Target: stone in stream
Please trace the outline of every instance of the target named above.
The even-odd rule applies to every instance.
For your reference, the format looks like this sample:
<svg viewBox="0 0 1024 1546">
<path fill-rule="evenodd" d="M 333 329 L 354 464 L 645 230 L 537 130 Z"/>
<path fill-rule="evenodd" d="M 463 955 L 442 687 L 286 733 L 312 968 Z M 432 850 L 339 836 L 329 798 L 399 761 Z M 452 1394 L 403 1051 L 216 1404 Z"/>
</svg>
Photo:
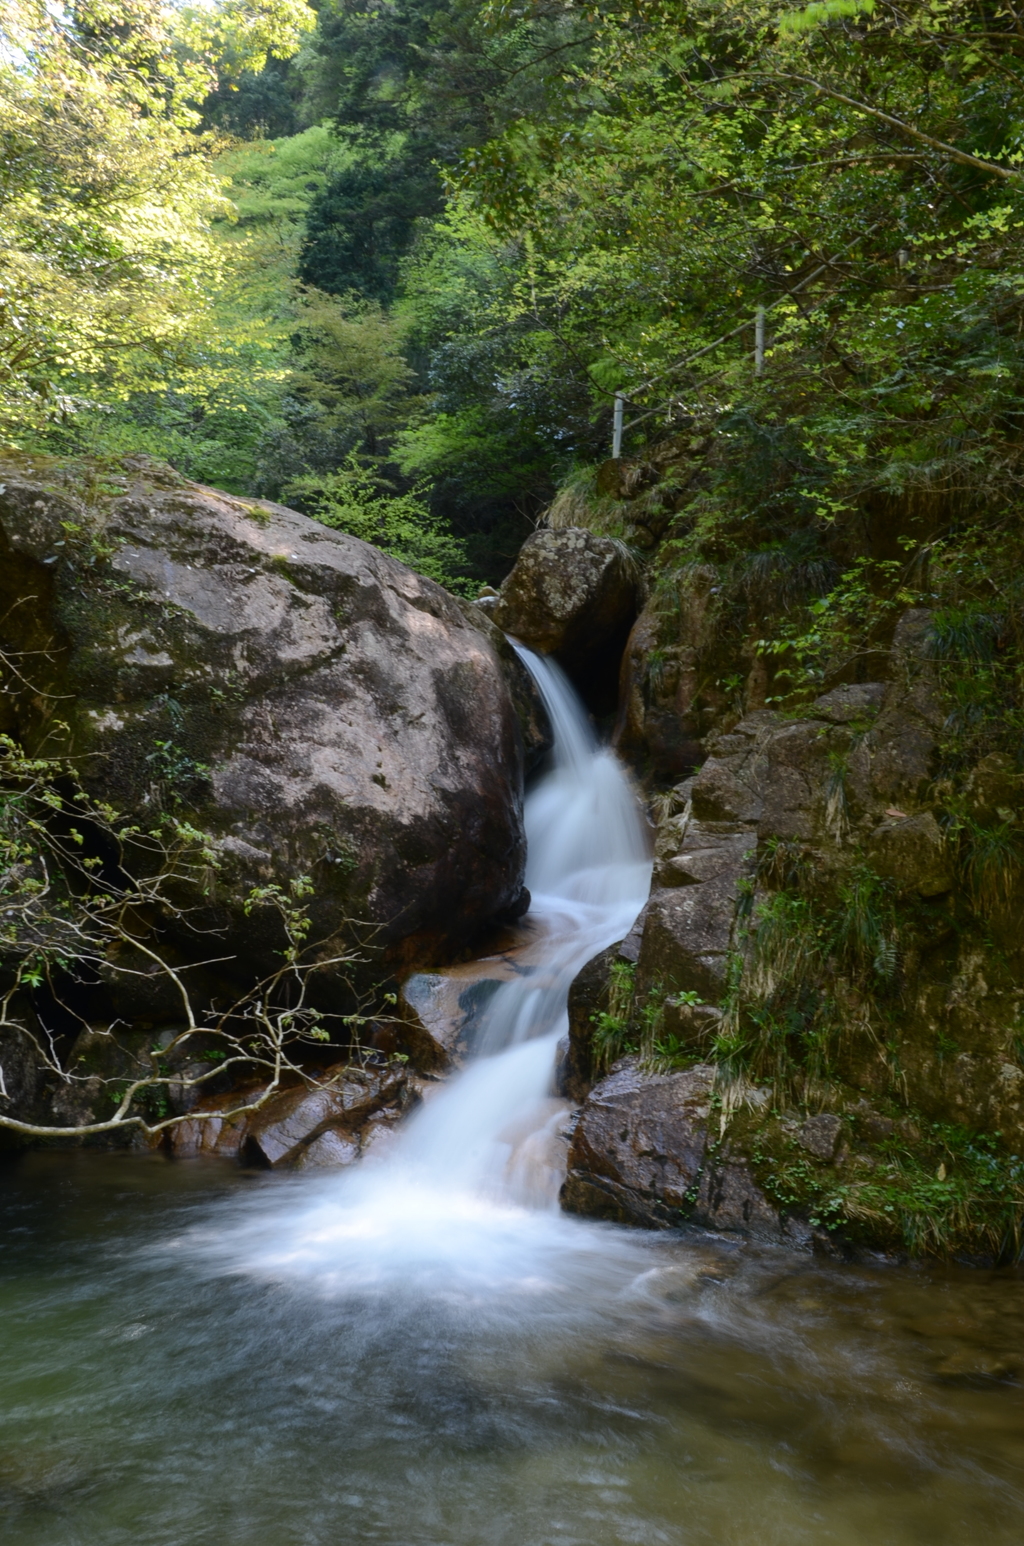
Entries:
<svg viewBox="0 0 1024 1546">
<path fill-rule="evenodd" d="M 778 1214 L 757 1185 L 742 1158 L 717 1149 L 708 1133 L 716 1068 L 710 1064 L 698 1064 L 686 1070 L 665 1074 L 645 1072 L 635 1058 L 623 1059 L 609 1076 L 593 1087 L 581 1110 L 570 1145 L 567 1175 L 561 1194 L 562 1206 L 573 1213 L 662 1229 L 688 1222 L 779 1241 L 789 1237 Z"/>
<path fill-rule="evenodd" d="M 100 468 L 7 452 L 0 469 L 0 649 L 31 665 L 31 686 L 3 696 L 0 724 L 32 753 L 72 757 L 89 791 L 149 829 L 166 813 L 183 817 L 205 835 L 214 864 L 176 894 L 189 919 L 176 941 L 192 958 L 235 957 L 218 972 L 263 976 L 282 940 L 273 908 L 245 914 L 250 890 L 311 877 L 312 934 L 332 953 L 348 920 L 360 920 L 376 948 L 389 946 L 408 962 L 442 953 L 524 906 L 523 741 L 505 675 L 481 617 L 472 626 L 456 598 L 371 545 L 272 503 L 235 497 L 188 482 L 163 465 L 139 456 Z M 341 998 L 348 968 L 323 974 L 322 996 Z"/>
<path fill-rule="evenodd" d="M 278 1091 L 254 1111 L 223 1119 L 218 1113 L 259 1097 L 259 1090 L 216 1097 L 201 1102 L 189 1119 L 171 1130 L 170 1151 L 178 1158 L 202 1154 L 239 1158 L 255 1166 L 308 1168 L 349 1163 L 363 1153 L 375 1124 L 393 1124 L 416 1097 L 415 1085 L 397 1065 L 363 1068 L 343 1065 L 323 1070 L 323 1083 L 296 1086 Z"/>
<path fill-rule="evenodd" d="M 417 973 L 406 980 L 399 995 L 400 1039 L 417 1070 L 430 1074 L 446 1072 L 461 1062 L 482 1015 L 500 984 L 511 975 L 500 956 L 433 973 Z"/>
</svg>

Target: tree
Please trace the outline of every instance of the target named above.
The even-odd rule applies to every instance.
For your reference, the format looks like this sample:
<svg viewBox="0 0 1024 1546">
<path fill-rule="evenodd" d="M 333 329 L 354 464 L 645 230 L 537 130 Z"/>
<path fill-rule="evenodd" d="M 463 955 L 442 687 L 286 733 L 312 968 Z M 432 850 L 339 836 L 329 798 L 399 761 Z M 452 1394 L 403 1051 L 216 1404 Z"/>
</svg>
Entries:
<svg viewBox="0 0 1024 1546">
<path fill-rule="evenodd" d="M 211 219 L 230 212 L 210 160 L 210 144 L 196 133 L 197 104 L 217 80 L 217 71 L 263 64 L 270 47 L 293 48 L 313 16 L 299 0 L 263 0 L 196 12 L 168 12 L 155 0 L 84 0 L 58 11 L 37 0 L 18 0 L 6 10 L 0 34 L 0 219 L 0 384 L 4 431 L 16 438 L 90 402 L 115 403 L 164 385 L 169 368 L 183 375 L 203 369 L 205 332 L 212 297 L 225 280 L 225 253 L 211 233 Z"/>
</svg>

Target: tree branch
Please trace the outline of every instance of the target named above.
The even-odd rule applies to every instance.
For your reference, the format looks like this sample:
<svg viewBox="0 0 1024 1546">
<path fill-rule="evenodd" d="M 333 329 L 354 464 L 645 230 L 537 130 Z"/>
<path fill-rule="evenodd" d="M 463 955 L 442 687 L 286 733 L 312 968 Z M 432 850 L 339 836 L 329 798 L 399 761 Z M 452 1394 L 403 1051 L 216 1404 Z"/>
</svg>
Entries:
<svg viewBox="0 0 1024 1546">
<path fill-rule="evenodd" d="M 761 79 L 794 81 L 810 86 L 833 99 L 888 125 L 918 142 L 944 154 L 961 164 L 1006 181 L 1018 181 L 1022 173 L 978 158 L 930 135 L 871 105 L 857 100 L 824 83 L 800 74 L 778 72 L 762 75 Z"/>
</svg>

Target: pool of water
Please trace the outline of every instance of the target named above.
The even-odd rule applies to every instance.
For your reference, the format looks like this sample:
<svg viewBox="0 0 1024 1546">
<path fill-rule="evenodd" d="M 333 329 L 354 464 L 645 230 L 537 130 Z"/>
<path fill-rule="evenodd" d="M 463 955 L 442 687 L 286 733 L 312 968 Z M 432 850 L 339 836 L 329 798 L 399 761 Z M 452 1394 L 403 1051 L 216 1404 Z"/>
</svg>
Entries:
<svg viewBox="0 0 1024 1546">
<path fill-rule="evenodd" d="M 479 1220 L 418 1220 L 425 1238 L 435 1229 L 446 1249 L 412 1253 L 420 1268 L 381 1267 L 381 1254 L 347 1235 L 328 1187 L 206 1163 L 172 1164 L 156 1157 L 37 1153 L 0 1169 L 0 1538 L 9 1546 L 612 1546 L 794 1546 L 826 1542 L 849 1546 L 1018 1546 L 1024 1535 L 1024 1278 L 1011 1272 L 834 1265 L 700 1235 L 646 1235 L 496 1204 Z M 458 1226 L 476 1240 L 470 1271 L 450 1241 Z M 281 1228 L 303 1213 L 303 1248 Z"/>
</svg>

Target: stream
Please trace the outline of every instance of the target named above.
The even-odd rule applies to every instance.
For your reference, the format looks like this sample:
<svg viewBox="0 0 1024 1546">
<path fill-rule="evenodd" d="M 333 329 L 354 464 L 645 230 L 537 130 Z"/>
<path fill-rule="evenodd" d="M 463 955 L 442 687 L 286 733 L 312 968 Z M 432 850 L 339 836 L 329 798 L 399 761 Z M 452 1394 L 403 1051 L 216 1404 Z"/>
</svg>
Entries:
<svg viewBox="0 0 1024 1546">
<path fill-rule="evenodd" d="M 625 774 L 599 745 L 558 669 L 527 654 L 557 732 L 552 768 L 527 800 L 531 942 L 493 999 L 472 1060 L 417 1111 L 391 1145 L 352 1170 L 299 1176 L 246 1172 L 231 1163 L 119 1154 L 31 1152 L 0 1171 L 0 1538 L 14 1546 L 623 1546 L 800 1546 L 828 1542 L 843 1546 L 1017 1546 L 1024 1534 L 1024 1279 L 1019 1272 L 835 1264 L 691 1230 L 651 1234 L 570 1218 L 557 1209 L 566 1109 L 550 1092 L 569 983 L 587 959 L 628 932 L 648 893 L 647 835 Z"/>
</svg>

